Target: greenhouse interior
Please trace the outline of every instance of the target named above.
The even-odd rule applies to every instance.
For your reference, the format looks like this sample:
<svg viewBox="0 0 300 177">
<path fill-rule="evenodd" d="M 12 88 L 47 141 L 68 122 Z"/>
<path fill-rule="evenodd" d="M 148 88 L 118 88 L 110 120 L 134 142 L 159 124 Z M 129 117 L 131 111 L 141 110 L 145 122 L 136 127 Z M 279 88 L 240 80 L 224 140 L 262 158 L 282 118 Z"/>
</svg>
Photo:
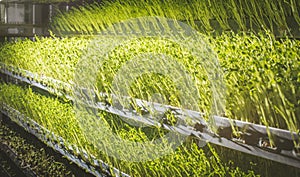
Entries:
<svg viewBox="0 0 300 177">
<path fill-rule="evenodd" d="M 0 0 L 0 165 L 0 177 L 68 176 L 127 177 L 165 176 L 169 177 L 210 176 L 238 176 L 295 177 L 300 176 L 300 0 L 92 0 Z"/>
</svg>

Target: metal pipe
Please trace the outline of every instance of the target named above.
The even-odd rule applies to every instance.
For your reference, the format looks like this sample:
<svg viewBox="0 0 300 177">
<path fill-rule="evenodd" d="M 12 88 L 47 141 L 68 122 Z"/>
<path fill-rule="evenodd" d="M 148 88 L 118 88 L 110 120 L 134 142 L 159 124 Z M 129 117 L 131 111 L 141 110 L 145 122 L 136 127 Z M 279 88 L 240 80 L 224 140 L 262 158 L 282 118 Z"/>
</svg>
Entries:
<svg viewBox="0 0 300 177">
<path fill-rule="evenodd" d="M 49 7 L 49 22 L 53 21 L 52 20 L 53 10 L 52 4 L 50 4 Z"/>
<path fill-rule="evenodd" d="M 32 24 L 35 25 L 35 4 L 33 4 L 32 15 Z M 34 35 L 35 33 L 35 27 L 33 27 L 33 31 L 32 31 Z"/>
<path fill-rule="evenodd" d="M 6 25 L 7 21 L 7 4 L 8 3 L 4 4 L 4 22 Z"/>
</svg>

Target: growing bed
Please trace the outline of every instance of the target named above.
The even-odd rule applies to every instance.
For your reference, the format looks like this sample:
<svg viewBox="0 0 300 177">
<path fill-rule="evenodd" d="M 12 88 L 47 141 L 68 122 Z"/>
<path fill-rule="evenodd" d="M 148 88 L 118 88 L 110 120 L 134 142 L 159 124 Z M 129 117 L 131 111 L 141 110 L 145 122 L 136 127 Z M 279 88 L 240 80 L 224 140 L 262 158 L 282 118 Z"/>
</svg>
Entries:
<svg viewBox="0 0 300 177">
<path fill-rule="evenodd" d="M 113 3 L 96 4 L 77 8 L 67 14 L 60 15 L 53 21 L 53 27 L 60 37 L 53 34 L 49 37 L 36 37 L 35 41 L 23 40 L 3 44 L 0 49 L 1 70 L 9 72 L 15 76 L 29 81 L 29 86 L 19 81 L 0 82 L 0 100 L 3 110 L 17 110 L 20 115 L 27 117 L 43 129 L 42 133 L 54 148 L 56 143 L 73 156 L 79 156 L 92 172 L 100 162 L 106 167 L 98 168 L 114 175 L 149 176 L 216 176 L 249 176 L 274 174 L 264 168 L 284 167 L 279 164 L 242 154 L 252 160 L 245 162 L 240 161 L 239 153 L 233 153 L 233 160 L 226 159 L 224 153 L 230 150 L 209 144 L 203 149 L 198 139 L 191 136 L 173 152 L 150 161 L 137 162 L 123 160 L 131 156 L 138 157 L 141 152 L 128 148 L 128 153 L 119 158 L 108 155 L 111 149 L 104 150 L 98 147 L 100 137 L 102 144 L 106 143 L 118 150 L 122 150 L 122 144 L 110 144 L 112 140 L 105 136 L 108 130 L 124 140 L 137 143 L 150 142 L 165 136 L 169 132 L 161 127 L 177 125 L 179 121 L 172 111 L 167 112 L 158 120 L 163 126 L 140 127 L 109 111 L 89 109 L 97 115 L 97 119 L 91 118 L 88 111 L 76 110 L 76 100 L 72 100 L 79 90 L 81 96 L 86 95 L 85 100 L 95 99 L 108 105 L 114 105 L 114 78 L 123 65 L 127 64 L 133 57 L 151 53 L 162 53 L 180 64 L 191 77 L 200 99 L 194 102 L 197 107 L 195 111 L 203 113 L 203 120 L 210 121 L 209 115 L 214 106 L 221 108 L 213 113 L 233 119 L 266 126 L 267 134 L 266 141 L 254 142 L 268 145 L 269 149 L 280 147 L 276 138 L 270 134 L 268 127 L 283 129 L 291 132 L 291 146 L 296 155 L 299 151 L 300 77 L 300 41 L 293 38 L 284 37 L 277 39 L 271 31 L 224 32 L 218 35 L 201 34 L 203 45 L 201 49 L 203 60 L 212 57 L 216 57 L 225 89 L 219 94 L 220 104 L 213 104 L 216 95 L 207 65 L 200 62 L 190 49 L 162 36 L 138 37 L 123 41 L 121 45 L 114 45 L 119 37 L 115 35 L 103 35 L 99 32 L 111 24 L 125 19 L 147 15 L 173 17 L 180 20 L 185 19 L 194 27 L 192 21 L 196 18 L 201 20 L 202 31 L 211 31 L 204 18 L 199 18 L 205 13 L 207 18 L 216 13 L 220 15 L 215 17 L 225 31 L 229 25 L 224 22 L 226 9 L 235 3 L 233 14 L 227 14 L 235 19 L 240 29 L 246 30 L 241 16 L 242 12 L 238 7 L 243 7 L 250 17 L 250 22 L 258 26 L 259 22 L 254 20 L 261 14 L 254 13 L 253 19 L 247 6 L 257 6 L 254 0 L 244 4 L 239 1 L 228 1 L 218 4 L 220 8 L 211 8 L 200 13 L 201 6 L 209 4 L 192 2 L 185 10 L 179 10 L 183 4 L 175 2 L 164 12 L 166 4 L 158 2 L 141 9 L 144 4 L 133 1 L 129 3 L 117 1 Z M 128 109 L 143 117 L 145 112 L 134 99 L 153 101 L 181 108 L 184 104 L 180 92 L 170 77 L 166 77 L 162 74 L 153 73 L 141 75 L 131 83 L 128 95 L 132 98 Z M 96 94 L 80 89 L 74 91 L 75 85 L 82 82 L 77 77 L 83 61 L 96 57 L 111 44 L 115 47 L 106 54 L 101 65 L 92 66 L 93 63 L 87 63 L 89 67 L 99 67 L 92 77 L 97 79 L 91 87 Z M 294 16 L 295 21 L 299 23 L 295 10 L 290 10 L 279 1 L 267 8 L 279 8 L 280 12 Z M 233 126 L 227 139 L 236 138 L 241 140 L 247 128 L 239 129 Z M 299 168 L 286 167 L 291 176 L 299 174 Z M 107 127 L 104 132 L 96 131 L 96 126 L 102 127 L 97 120 Z M 211 129 L 214 134 L 225 136 L 220 129 Z M 105 15 L 112 13 L 117 8 L 119 14 L 115 14 L 108 19 Z M 171 149 L 171 144 L 163 144 L 162 150 Z M 299 7 L 298 2 L 291 1 L 290 6 Z M 284 26 L 285 19 L 275 22 Z M 187 90 L 186 95 L 192 95 L 194 90 Z M 269 23 L 274 22 L 269 13 Z M 8 114 L 15 120 L 15 113 Z M 70 32 L 76 32 L 76 36 L 70 36 Z M 284 170 L 275 174 L 287 174 Z M 61 37 L 64 32 L 69 35 Z M 31 83 L 38 83 L 38 87 Z M 166 65 L 162 62 L 157 65 Z M 295 155 L 296 161 L 300 158 Z M 196 128 L 195 123 L 191 127 Z M 266 8 L 267 4 L 262 3 Z"/>
</svg>

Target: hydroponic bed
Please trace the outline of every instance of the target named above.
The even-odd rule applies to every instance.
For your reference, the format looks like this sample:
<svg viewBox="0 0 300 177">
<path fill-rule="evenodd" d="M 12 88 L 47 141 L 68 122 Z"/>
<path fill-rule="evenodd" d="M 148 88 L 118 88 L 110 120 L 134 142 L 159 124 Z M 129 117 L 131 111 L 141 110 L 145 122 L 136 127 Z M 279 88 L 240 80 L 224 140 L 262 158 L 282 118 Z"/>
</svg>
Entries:
<svg viewBox="0 0 300 177">
<path fill-rule="evenodd" d="M 117 1 L 101 4 L 95 4 L 77 8 L 54 19 L 53 30 L 59 33 L 57 38 L 53 33 L 50 37 L 36 37 L 35 41 L 23 40 L 3 44 L 0 49 L 1 75 L 0 94 L 1 112 L 42 141 L 93 175 L 98 176 L 105 174 L 116 176 L 264 176 L 282 175 L 295 176 L 299 175 L 300 160 L 299 156 L 300 74 L 300 41 L 289 37 L 293 34 L 284 29 L 280 32 L 281 39 L 275 38 L 272 25 L 289 28 L 285 21 L 271 11 L 267 17 L 260 20 L 261 12 L 250 15 L 249 6 L 259 9 L 256 1 L 251 1 L 244 4 L 239 1 L 207 2 L 211 4 L 191 2 L 185 10 L 179 10 L 183 2 L 177 1 L 165 3 L 158 1 L 146 3 Z M 207 31 L 206 35 L 194 33 L 201 37 L 200 45 L 183 32 L 183 37 L 176 41 L 163 35 L 175 32 L 170 26 L 181 27 L 160 17 L 148 18 L 139 18 L 146 15 L 166 17 L 183 20 L 198 30 Z M 227 16 L 236 20 L 239 27 L 238 32 L 224 32 L 218 35 L 210 33 L 205 19 L 215 18 L 225 31 L 231 28 L 226 22 Z M 298 20 L 297 2 L 290 1 L 291 9 L 279 0 L 270 4 L 260 3 L 266 9 L 278 8 L 282 14 L 292 16 L 296 24 Z M 127 146 L 127 141 L 139 144 L 155 141 L 161 139 L 160 151 L 150 151 L 156 148 L 152 145 L 137 149 L 133 146 Z M 170 132 L 175 132 L 175 139 L 183 135 L 188 137 L 175 149 L 166 137 Z M 147 153 L 163 153 L 171 149 L 175 150 L 156 158 L 139 161 L 131 161 L 127 159 L 142 159 Z M 255 24 L 256 28 L 246 32 L 242 12 L 248 15 L 247 23 Z M 179 84 L 173 80 L 187 74 L 193 86 L 188 82 L 184 81 Z M 175 64 L 179 64 L 179 75 L 174 68 L 169 72 L 161 72 L 164 68 Z M 136 17 L 139 25 L 134 28 L 125 20 Z M 199 8 L 205 5 L 221 7 L 200 12 Z M 202 29 L 193 25 L 193 20 L 200 20 Z M 124 141 L 117 141 L 110 136 L 111 132 Z M 266 24 L 262 30 L 257 29 L 257 25 L 263 25 L 266 21 L 273 24 Z M 130 83 L 126 93 L 119 89 L 120 85 L 126 87 Z M 224 13 L 233 5 L 232 15 Z M 151 67 L 153 60 L 160 71 Z M 150 21 L 154 27 L 142 26 Z M 147 69 L 157 72 L 143 73 Z M 133 34 L 128 35 L 128 30 L 134 30 Z M 171 64 L 164 62 L 171 57 Z M 125 71 L 119 77 L 118 70 Z M 131 66 L 130 71 L 122 66 Z M 231 152 L 232 156 L 226 156 L 226 152 Z M 111 28 L 109 24 L 117 24 L 121 23 Z M 143 74 L 134 75 L 137 70 Z M 136 59 L 141 62 L 129 63 Z M 157 55 L 164 59 L 156 60 Z M 148 57 L 152 60 L 142 60 Z M 195 51 L 202 53 L 198 56 Z M 156 33 L 162 29 L 163 33 Z"/>
</svg>

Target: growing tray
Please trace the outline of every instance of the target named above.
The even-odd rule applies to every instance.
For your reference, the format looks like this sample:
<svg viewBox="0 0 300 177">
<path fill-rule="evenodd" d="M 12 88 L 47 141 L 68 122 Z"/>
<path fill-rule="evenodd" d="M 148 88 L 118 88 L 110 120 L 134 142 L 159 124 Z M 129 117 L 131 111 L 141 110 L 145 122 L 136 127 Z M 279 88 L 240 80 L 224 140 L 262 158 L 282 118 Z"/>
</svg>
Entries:
<svg viewBox="0 0 300 177">
<path fill-rule="evenodd" d="M 145 114 L 142 115 L 138 114 L 136 110 L 132 109 L 130 110 L 108 104 L 107 101 L 97 102 L 92 104 L 86 103 L 87 106 L 102 110 L 129 119 L 149 125 L 158 125 L 170 131 L 176 131 L 182 134 L 194 136 L 198 139 L 199 145 L 203 144 L 203 142 L 208 142 L 228 148 L 263 158 L 278 162 L 298 168 L 300 168 L 300 163 L 299 148 L 295 147 L 295 144 L 299 143 L 299 134 L 286 130 L 240 121 L 218 116 L 212 116 L 215 122 L 218 130 L 217 133 L 212 132 L 204 119 L 202 113 L 190 110 L 184 110 L 172 106 L 149 102 L 144 100 L 134 99 L 135 102 L 139 108 L 144 110 Z M 29 85 L 34 88 L 37 92 L 43 93 L 47 93 L 50 95 L 62 96 L 70 100 L 74 100 L 74 98 L 68 94 L 72 87 L 72 86 L 52 78 L 42 77 L 28 71 L 6 66 L 2 63 L 0 66 L 0 75 L 3 81 L 23 85 Z M 186 114 L 194 120 L 194 126 L 190 126 L 185 124 L 180 124 L 173 125 L 163 122 L 154 120 L 151 114 L 147 114 L 147 107 L 150 107 L 155 109 L 159 114 L 164 115 L 167 111 L 171 111 L 178 120 L 184 119 Z M 269 136 L 271 136 L 276 146 L 270 146 Z M 234 129 L 239 131 L 240 136 L 238 137 L 234 136 Z M 108 95 L 105 92 L 100 94 L 104 97 Z M 41 80 L 46 80 L 47 82 L 42 83 Z M 83 87 L 81 91 L 87 91 Z M 126 99 L 133 99 L 131 98 L 123 97 Z M 115 95 L 109 95 L 113 97 Z M 91 99 L 96 99 L 92 97 Z"/>
</svg>

